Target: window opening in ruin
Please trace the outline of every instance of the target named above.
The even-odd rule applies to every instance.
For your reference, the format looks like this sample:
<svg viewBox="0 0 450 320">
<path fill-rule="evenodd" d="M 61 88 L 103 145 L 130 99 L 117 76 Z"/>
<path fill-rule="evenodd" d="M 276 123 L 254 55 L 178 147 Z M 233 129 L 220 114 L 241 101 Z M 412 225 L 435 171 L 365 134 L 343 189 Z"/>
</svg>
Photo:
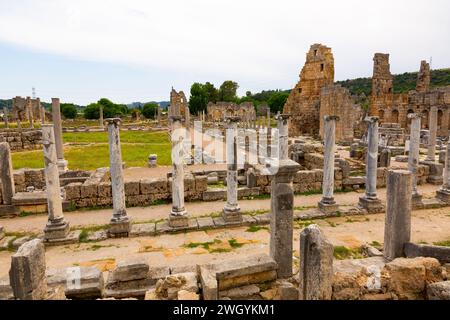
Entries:
<svg viewBox="0 0 450 320">
<path fill-rule="evenodd" d="M 299 88 L 298 91 L 300 93 L 302 93 L 302 88 Z"/>
<path fill-rule="evenodd" d="M 320 66 L 321 71 L 325 70 L 324 69 L 324 65 L 323 62 Z"/>
<path fill-rule="evenodd" d="M 317 56 L 317 50 L 318 49 L 314 50 L 314 56 Z"/>
</svg>

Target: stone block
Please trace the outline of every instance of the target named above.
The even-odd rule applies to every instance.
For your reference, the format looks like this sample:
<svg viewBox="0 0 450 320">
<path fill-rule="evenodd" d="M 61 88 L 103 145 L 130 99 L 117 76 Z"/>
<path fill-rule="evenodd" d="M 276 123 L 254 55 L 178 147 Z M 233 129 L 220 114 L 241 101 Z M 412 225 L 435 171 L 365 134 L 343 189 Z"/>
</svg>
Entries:
<svg viewBox="0 0 450 320">
<path fill-rule="evenodd" d="M 125 195 L 128 196 L 135 196 L 140 194 L 140 192 L 139 188 L 140 182 L 138 181 L 127 181 L 124 183 Z"/>
<path fill-rule="evenodd" d="M 148 275 L 149 270 L 149 266 L 147 262 L 143 259 L 129 259 L 118 262 L 117 266 L 114 270 L 109 272 L 108 277 L 108 283 L 123 282 L 135 280 L 146 279 Z"/>
<path fill-rule="evenodd" d="M 89 198 L 97 198 L 98 196 L 98 185 L 96 184 L 87 183 L 85 182 L 81 187 L 80 193 L 80 197 L 84 199 Z"/>
<path fill-rule="evenodd" d="M 437 282 L 427 285 L 427 299 L 430 300 L 450 300 L 450 281 L 443 281 L 441 282 Z"/>
<path fill-rule="evenodd" d="M 201 175 L 202 176 L 198 175 L 199 176 L 195 176 L 195 188 L 196 192 L 203 192 L 207 190 L 208 183 L 208 179 L 207 176 Z"/>
<path fill-rule="evenodd" d="M 39 239 L 34 239 L 22 245 L 16 253 L 11 258 L 11 268 L 9 273 L 11 286 L 13 290 L 15 298 L 21 300 L 40 300 L 44 299 L 47 291 L 47 285 L 45 277 L 45 251 L 43 241 Z"/>
<path fill-rule="evenodd" d="M 75 183 L 71 183 L 67 185 L 64 187 L 65 193 L 65 200 L 70 201 L 74 200 L 78 200 L 81 196 L 81 187 L 82 183 L 77 182 Z"/>
<path fill-rule="evenodd" d="M 166 178 L 152 178 L 150 179 L 141 179 L 140 182 L 140 190 L 141 194 L 163 194 L 168 193 L 168 183 Z"/>
<path fill-rule="evenodd" d="M 450 247 L 422 244 L 406 243 L 404 249 L 405 254 L 407 258 L 424 257 L 429 257 L 437 259 L 441 263 L 450 263 Z"/>
<path fill-rule="evenodd" d="M 109 182 L 102 182 L 98 184 L 98 197 L 101 198 L 112 198 L 112 190 L 111 183 Z"/>
</svg>

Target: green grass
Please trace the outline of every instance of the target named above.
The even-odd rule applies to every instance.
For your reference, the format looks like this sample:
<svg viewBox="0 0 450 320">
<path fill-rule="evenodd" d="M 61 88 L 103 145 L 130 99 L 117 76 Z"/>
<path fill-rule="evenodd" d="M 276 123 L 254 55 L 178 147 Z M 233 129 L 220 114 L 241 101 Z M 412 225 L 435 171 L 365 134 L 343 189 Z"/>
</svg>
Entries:
<svg viewBox="0 0 450 320">
<path fill-rule="evenodd" d="M 250 227 L 246 229 L 246 232 L 257 232 L 261 230 L 269 230 L 268 227 L 254 225 L 250 226 Z"/>
<path fill-rule="evenodd" d="M 66 146 L 64 151 L 65 159 L 68 160 L 70 169 L 88 170 L 93 170 L 100 167 L 109 167 L 109 149 L 106 132 L 81 132 L 79 133 L 63 133 L 64 141 L 72 145 Z M 121 131 L 121 138 L 122 158 L 128 167 L 147 167 L 148 155 L 153 153 L 158 155 L 158 165 L 171 165 L 171 149 L 168 135 L 164 132 L 149 132 Z M 25 168 L 44 168 L 44 159 L 42 150 L 16 152 L 12 154 L 12 157 L 14 169 Z"/>
<path fill-rule="evenodd" d="M 434 245 L 441 246 L 450 247 L 450 240 L 446 240 L 444 241 L 434 242 Z"/>
<path fill-rule="evenodd" d="M 239 243 L 236 239 L 233 238 L 233 239 L 228 240 L 229 243 L 232 248 L 239 248 L 243 246 L 244 245 L 243 243 Z"/>
<path fill-rule="evenodd" d="M 359 259 L 363 258 L 360 248 L 354 249 L 348 248 L 344 246 L 336 246 L 335 245 L 333 254 L 335 258 L 339 260 L 350 259 Z"/>
</svg>

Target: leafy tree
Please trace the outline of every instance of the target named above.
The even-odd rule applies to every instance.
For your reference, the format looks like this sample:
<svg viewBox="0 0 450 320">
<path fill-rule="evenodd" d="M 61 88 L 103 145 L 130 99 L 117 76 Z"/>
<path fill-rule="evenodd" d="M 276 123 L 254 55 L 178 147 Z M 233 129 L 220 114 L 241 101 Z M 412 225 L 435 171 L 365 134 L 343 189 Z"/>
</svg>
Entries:
<svg viewBox="0 0 450 320">
<path fill-rule="evenodd" d="M 276 92 L 269 98 L 268 103 L 270 109 L 272 113 L 277 113 L 278 111 L 282 112 L 283 107 L 289 95 L 288 93 L 284 92 Z"/>
<path fill-rule="evenodd" d="M 219 101 L 235 102 L 237 101 L 237 97 L 236 93 L 239 86 L 236 82 L 229 80 L 223 82 L 219 89 Z"/>
<path fill-rule="evenodd" d="M 61 112 L 66 119 L 75 119 L 77 115 L 77 110 L 74 104 L 70 103 L 63 103 L 59 106 L 61 107 Z"/>
<path fill-rule="evenodd" d="M 145 103 L 142 109 L 142 113 L 146 119 L 154 119 L 157 112 L 158 106 L 159 105 L 153 102 Z"/>
<path fill-rule="evenodd" d="M 206 89 L 205 85 L 204 85 L 200 83 L 193 83 L 190 90 L 189 107 L 190 111 L 193 115 L 200 111 L 205 110 L 208 103 L 208 93 Z"/>
<path fill-rule="evenodd" d="M 103 109 L 103 114 L 104 118 L 110 118 L 119 117 L 128 114 L 129 111 L 127 106 L 122 104 L 116 104 L 106 98 L 102 98 L 96 103 L 92 103 L 87 106 L 84 111 L 84 115 L 86 119 L 99 119 L 100 115 L 100 105 Z"/>
<path fill-rule="evenodd" d="M 100 106 L 96 103 L 92 103 L 88 105 L 87 105 L 84 110 L 84 117 L 87 119 L 99 119 L 100 110 Z"/>
<path fill-rule="evenodd" d="M 210 102 L 216 103 L 218 98 L 218 91 L 214 86 L 214 85 L 209 82 L 206 82 L 203 86 L 205 92 L 206 92 L 208 104 Z"/>
</svg>

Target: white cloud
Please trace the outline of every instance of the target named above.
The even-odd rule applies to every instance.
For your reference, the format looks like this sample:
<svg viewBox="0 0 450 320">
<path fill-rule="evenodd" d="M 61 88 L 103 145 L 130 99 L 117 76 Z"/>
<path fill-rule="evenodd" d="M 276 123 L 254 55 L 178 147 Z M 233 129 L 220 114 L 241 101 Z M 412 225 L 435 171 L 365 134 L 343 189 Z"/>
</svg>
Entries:
<svg viewBox="0 0 450 320">
<path fill-rule="evenodd" d="M 207 77 L 212 74 L 217 78 L 238 80 L 246 89 L 261 88 L 290 88 L 297 80 L 299 71 L 304 62 L 305 54 L 311 44 L 319 42 L 332 47 L 335 56 L 336 74 L 337 79 L 371 75 L 373 52 L 391 52 L 391 71 L 398 72 L 417 70 L 421 59 L 433 57 L 434 67 L 450 66 L 450 48 L 449 44 L 450 24 L 448 17 L 450 5 L 447 1 L 433 0 L 426 3 L 418 0 L 339 1 L 298 1 L 276 0 L 243 1 L 221 0 L 183 0 L 149 1 L 140 0 L 92 1 L 85 0 L 73 1 L 62 0 L 20 1 L 0 0 L 0 41 L 26 47 L 33 50 L 59 54 L 70 58 L 117 63 L 144 68 L 155 68 L 185 74 L 186 83 L 191 83 L 190 73 Z"/>
</svg>

